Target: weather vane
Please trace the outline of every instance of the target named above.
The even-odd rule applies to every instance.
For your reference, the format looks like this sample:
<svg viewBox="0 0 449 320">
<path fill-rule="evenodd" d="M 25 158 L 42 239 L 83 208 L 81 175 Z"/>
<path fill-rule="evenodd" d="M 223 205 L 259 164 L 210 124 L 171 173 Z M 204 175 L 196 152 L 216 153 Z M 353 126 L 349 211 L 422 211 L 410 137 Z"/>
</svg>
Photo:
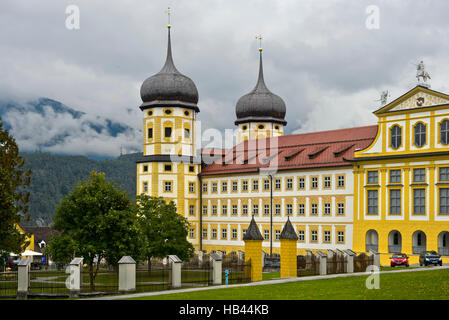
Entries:
<svg viewBox="0 0 449 320">
<path fill-rule="evenodd" d="M 169 6 L 168 8 L 165 12 L 168 16 L 168 28 L 172 27 L 171 26 L 170 21 L 171 9 Z"/>
<path fill-rule="evenodd" d="M 256 39 L 259 40 L 259 51 L 262 51 L 262 39 L 263 39 L 262 35 L 256 35 Z"/>
</svg>

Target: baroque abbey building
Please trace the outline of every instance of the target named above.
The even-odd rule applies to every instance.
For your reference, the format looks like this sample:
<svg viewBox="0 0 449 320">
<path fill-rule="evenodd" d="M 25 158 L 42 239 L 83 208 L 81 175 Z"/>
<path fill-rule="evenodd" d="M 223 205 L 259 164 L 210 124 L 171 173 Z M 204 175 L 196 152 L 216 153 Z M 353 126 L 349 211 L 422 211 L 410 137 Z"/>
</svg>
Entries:
<svg viewBox="0 0 449 320">
<path fill-rule="evenodd" d="M 143 123 L 143 158 L 137 162 L 137 195 L 142 193 L 175 201 L 179 215 L 185 216 L 190 224 L 189 239 L 197 250 L 235 252 L 244 248 L 243 237 L 253 215 L 264 238 L 263 249 L 266 253 L 279 253 L 281 231 L 286 221 L 290 220 L 298 236 L 297 247 L 298 254 L 304 254 L 305 250 L 350 249 L 357 251 L 374 250 L 383 253 L 403 252 L 409 254 L 417 254 L 424 250 L 434 250 L 449 256 L 449 95 L 432 90 L 426 82 L 428 76 L 425 72 L 417 86 L 374 112 L 379 123 L 368 126 L 300 134 L 284 135 L 286 106 L 283 100 L 268 89 L 264 79 L 261 47 L 259 73 L 256 85 L 252 91 L 237 100 L 235 125 L 238 129 L 238 142 L 233 148 L 225 150 L 202 149 L 198 144 L 197 120 L 199 95 L 194 82 L 175 68 L 172 56 L 169 24 L 166 62 L 161 71 L 145 80 L 141 87 Z"/>
</svg>

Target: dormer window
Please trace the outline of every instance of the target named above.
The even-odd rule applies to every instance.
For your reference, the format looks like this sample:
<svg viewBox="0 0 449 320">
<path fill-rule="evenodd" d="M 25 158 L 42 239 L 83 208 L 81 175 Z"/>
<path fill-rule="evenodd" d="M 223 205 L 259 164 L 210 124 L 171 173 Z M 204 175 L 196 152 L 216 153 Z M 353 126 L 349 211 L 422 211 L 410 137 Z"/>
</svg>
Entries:
<svg viewBox="0 0 449 320">
<path fill-rule="evenodd" d="M 391 139 L 391 148 L 396 149 L 398 149 L 401 145 L 401 127 L 397 126 L 399 125 L 395 125 L 390 129 Z"/>
</svg>

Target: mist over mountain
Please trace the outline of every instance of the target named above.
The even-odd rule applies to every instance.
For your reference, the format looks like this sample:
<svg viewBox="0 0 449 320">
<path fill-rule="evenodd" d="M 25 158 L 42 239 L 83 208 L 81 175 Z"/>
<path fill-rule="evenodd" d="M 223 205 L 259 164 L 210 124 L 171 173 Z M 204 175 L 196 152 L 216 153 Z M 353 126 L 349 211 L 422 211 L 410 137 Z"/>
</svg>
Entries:
<svg viewBox="0 0 449 320">
<path fill-rule="evenodd" d="M 0 100 L 0 116 L 5 127 L 16 140 L 21 152 L 30 152 L 39 151 L 65 155 L 84 155 L 96 159 L 104 159 L 117 157 L 121 153 L 127 153 L 138 152 L 141 147 L 141 131 L 131 125 L 112 120 L 98 115 L 82 112 L 69 107 L 58 101 L 47 98 L 40 98 L 24 103 L 8 100 Z"/>
</svg>

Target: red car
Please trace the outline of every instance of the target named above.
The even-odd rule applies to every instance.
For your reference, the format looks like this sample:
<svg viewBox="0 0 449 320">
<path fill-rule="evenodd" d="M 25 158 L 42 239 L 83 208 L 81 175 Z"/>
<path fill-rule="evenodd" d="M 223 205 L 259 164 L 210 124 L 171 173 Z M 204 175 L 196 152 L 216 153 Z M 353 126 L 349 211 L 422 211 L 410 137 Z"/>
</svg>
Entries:
<svg viewBox="0 0 449 320">
<path fill-rule="evenodd" d="M 392 254 L 394 255 L 390 258 L 391 260 L 391 267 L 400 266 L 404 266 L 409 267 L 409 260 L 408 262 L 409 257 L 405 254 L 399 253 L 395 254 Z"/>
</svg>

